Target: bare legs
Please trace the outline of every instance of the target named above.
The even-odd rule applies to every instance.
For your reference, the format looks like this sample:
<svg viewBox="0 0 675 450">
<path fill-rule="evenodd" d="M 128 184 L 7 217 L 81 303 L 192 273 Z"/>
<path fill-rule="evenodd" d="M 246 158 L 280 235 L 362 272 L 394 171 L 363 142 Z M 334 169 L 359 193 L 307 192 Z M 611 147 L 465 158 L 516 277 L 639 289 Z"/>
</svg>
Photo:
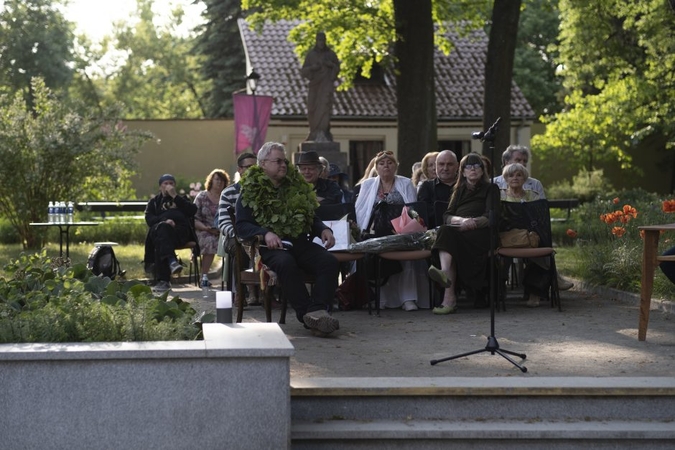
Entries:
<svg viewBox="0 0 675 450">
<path fill-rule="evenodd" d="M 213 261 L 215 256 L 215 254 L 202 254 L 202 261 L 201 268 L 202 274 L 208 274 Z"/>
<path fill-rule="evenodd" d="M 456 305 L 457 301 L 455 290 L 456 282 L 456 265 L 450 253 L 440 250 L 439 253 L 439 257 L 441 265 L 441 269 L 452 283 L 450 287 L 445 288 L 443 300 L 441 306 L 446 306 L 453 307 Z"/>
</svg>

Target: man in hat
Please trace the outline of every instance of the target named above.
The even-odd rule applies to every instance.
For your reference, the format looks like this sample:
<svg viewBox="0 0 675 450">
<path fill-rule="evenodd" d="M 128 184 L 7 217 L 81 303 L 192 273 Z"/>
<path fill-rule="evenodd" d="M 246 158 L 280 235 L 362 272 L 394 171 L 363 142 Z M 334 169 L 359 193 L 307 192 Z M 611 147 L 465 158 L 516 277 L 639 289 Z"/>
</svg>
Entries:
<svg viewBox="0 0 675 450">
<path fill-rule="evenodd" d="M 329 167 L 328 179 L 334 182 L 339 186 L 342 191 L 343 195 L 342 203 L 354 203 L 354 194 L 349 188 L 347 180 L 348 179 L 348 175 L 341 171 L 340 167 L 336 164 L 330 162 Z"/>
<path fill-rule="evenodd" d="M 170 174 L 163 174 L 159 180 L 160 192 L 148 202 L 145 212 L 145 220 L 150 228 L 146 237 L 144 262 L 147 271 L 156 273 L 157 281 L 154 290 L 160 293 L 166 292 L 171 288 L 170 281 L 171 275 L 179 273 L 183 268 L 177 260 L 175 249 L 182 246 L 191 241 L 198 242 L 191 221 L 197 211 L 197 206 L 185 198 L 177 194 L 175 178 Z"/>
<path fill-rule="evenodd" d="M 303 177 L 308 183 L 312 184 L 318 200 L 321 205 L 328 204 L 337 204 L 342 203 L 343 195 L 341 189 L 336 183 L 325 178 L 320 177 L 323 167 L 318 154 L 314 151 L 301 152 L 297 154 L 296 165 L 299 171 Z"/>
<path fill-rule="evenodd" d="M 250 169 L 243 178 L 241 193 L 236 205 L 236 234 L 246 241 L 260 236 L 264 244 L 259 249 L 262 262 L 276 273 L 285 296 L 291 303 L 298 319 L 317 336 L 325 336 L 339 328 L 339 322 L 328 313 L 334 299 L 338 277 L 338 259 L 327 250 L 335 245 L 334 233 L 315 215 L 316 201 L 310 189 L 293 167 L 289 169 L 283 144 L 275 142 L 266 142 L 257 154 L 258 166 Z M 305 272 L 314 275 L 315 283 L 310 295 L 303 281 Z M 312 239 L 316 236 L 322 240 L 323 246 L 315 244 Z M 291 207 L 292 214 L 286 214 Z"/>
</svg>

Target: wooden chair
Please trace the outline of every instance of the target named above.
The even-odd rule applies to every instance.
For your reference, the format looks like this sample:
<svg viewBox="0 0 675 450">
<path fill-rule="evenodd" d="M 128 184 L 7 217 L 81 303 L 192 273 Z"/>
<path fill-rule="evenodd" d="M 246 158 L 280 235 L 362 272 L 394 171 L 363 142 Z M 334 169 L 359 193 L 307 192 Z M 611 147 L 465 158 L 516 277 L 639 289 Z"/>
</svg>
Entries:
<svg viewBox="0 0 675 450">
<path fill-rule="evenodd" d="M 546 199 L 523 203 L 511 202 L 501 202 L 502 216 L 502 221 L 506 221 L 514 228 L 521 228 L 536 231 L 540 238 L 539 248 L 498 248 L 496 253 L 499 259 L 498 264 L 498 280 L 502 280 L 502 258 L 518 258 L 526 261 L 533 258 L 549 257 L 549 269 L 550 283 L 546 295 L 551 299 L 551 307 L 557 306 L 559 311 L 562 311 L 557 279 L 557 272 L 555 262 L 555 251 L 552 246 L 552 237 L 549 207 Z M 505 311 L 505 296 L 500 295 L 496 307 Z M 524 293 L 527 294 L 527 286 Z"/>
<path fill-rule="evenodd" d="M 287 308 L 287 301 L 283 294 L 283 286 L 273 271 L 267 269 L 266 273 L 262 273 L 255 268 L 255 261 L 259 247 L 263 240 L 263 236 L 257 236 L 253 241 L 244 241 L 236 235 L 234 255 L 235 271 L 235 282 L 237 289 L 236 295 L 237 309 L 237 322 L 241 322 L 243 318 L 243 310 L 245 302 L 244 286 L 256 286 L 260 288 L 263 299 L 263 305 L 265 310 L 267 323 L 272 321 L 271 307 L 273 299 L 272 290 L 269 284 L 263 288 L 261 281 L 261 276 L 268 276 L 276 281 L 275 285 L 279 288 L 279 300 L 281 304 L 281 308 L 279 320 L 278 324 L 285 324 Z M 305 273 L 304 282 L 312 287 L 315 282 L 314 277 Z M 234 208 L 229 208 L 229 212 L 231 216 L 233 225 L 235 222 Z M 245 262 L 248 255 L 249 263 Z"/>
</svg>

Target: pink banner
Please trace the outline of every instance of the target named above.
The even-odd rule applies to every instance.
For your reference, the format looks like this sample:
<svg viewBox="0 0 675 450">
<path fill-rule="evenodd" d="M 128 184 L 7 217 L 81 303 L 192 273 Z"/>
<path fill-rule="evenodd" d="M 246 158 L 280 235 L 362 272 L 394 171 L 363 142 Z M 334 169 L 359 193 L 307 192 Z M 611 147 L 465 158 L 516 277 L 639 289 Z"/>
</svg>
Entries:
<svg viewBox="0 0 675 450">
<path fill-rule="evenodd" d="M 233 94 L 234 112 L 235 134 L 235 154 L 239 154 L 245 151 L 250 151 L 256 155 L 265 140 L 273 103 L 273 97 L 269 96 L 265 96 L 242 94 Z"/>
</svg>

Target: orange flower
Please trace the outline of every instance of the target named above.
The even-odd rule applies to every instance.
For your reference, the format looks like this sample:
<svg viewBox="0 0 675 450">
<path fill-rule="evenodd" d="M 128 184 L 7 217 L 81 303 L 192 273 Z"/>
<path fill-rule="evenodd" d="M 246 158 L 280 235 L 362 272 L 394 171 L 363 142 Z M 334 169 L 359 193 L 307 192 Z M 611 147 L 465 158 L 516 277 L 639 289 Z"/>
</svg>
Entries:
<svg viewBox="0 0 675 450">
<path fill-rule="evenodd" d="M 617 237 L 621 237 L 625 234 L 626 230 L 625 228 L 616 226 L 618 227 L 613 227 L 611 231 L 612 234 Z"/>
<path fill-rule="evenodd" d="M 663 200 L 662 211 L 668 213 L 675 212 L 675 200 L 665 200 L 664 202 Z"/>
<path fill-rule="evenodd" d="M 577 232 L 572 229 L 567 229 L 566 234 L 573 239 L 577 237 Z"/>
<path fill-rule="evenodd" d="M 623 214 L 630 216 L 632 216 L 632 218 L 636 218 L 637 216 L 637 210 L 633 207 L 629 205 L 624 205 L 623 208 Z"/>
<path fill-rule="evenodd" d="M 612 200 L 613 204 L 618 204 L 620 200 L 619 199 L 617 196 L 616 198 L 615 198 Z"/>
</svg>

